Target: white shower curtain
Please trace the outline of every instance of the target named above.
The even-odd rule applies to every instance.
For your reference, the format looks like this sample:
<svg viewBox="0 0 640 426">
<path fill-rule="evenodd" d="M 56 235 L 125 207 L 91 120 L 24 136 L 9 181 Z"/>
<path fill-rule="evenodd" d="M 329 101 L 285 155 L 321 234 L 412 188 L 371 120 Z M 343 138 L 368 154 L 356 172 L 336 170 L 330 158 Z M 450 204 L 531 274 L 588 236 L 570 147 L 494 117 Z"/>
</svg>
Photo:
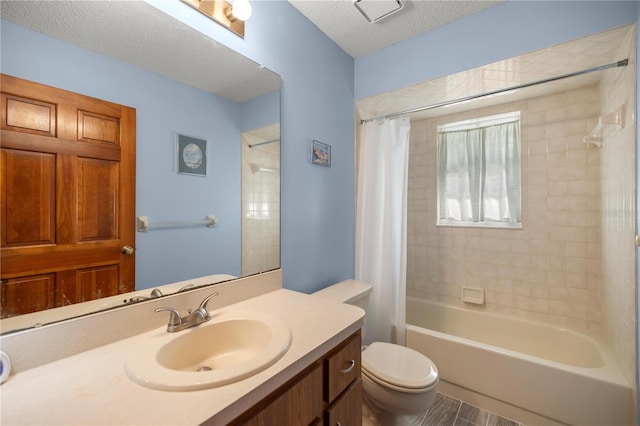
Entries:
<svg viewBox="0 0 640 426">
<path fill-rule="evenodd" d="M 404 345 L 406 270 L 406 216 L 410 122 L 408 117 L 380 122 L 376 120 L 364 123 L 361 132 L 358 160 L 358 170 L 356 216 L 356 253 L 355 278 L 373 285 L 366 321 L 364 342 L 368 344 L 375 341 L 392 342 Z"/>
</svg>

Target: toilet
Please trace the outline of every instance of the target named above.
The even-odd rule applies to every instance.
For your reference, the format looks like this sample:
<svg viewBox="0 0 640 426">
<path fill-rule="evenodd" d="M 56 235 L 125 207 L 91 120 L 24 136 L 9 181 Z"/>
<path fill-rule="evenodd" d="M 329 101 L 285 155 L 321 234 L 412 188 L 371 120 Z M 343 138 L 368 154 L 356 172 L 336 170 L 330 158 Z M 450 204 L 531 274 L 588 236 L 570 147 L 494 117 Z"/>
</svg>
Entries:
<svg viewBox="0 0 640 426">
<path fill-rule="evenodd" d="M 400 345 L 383 342 L 373 342 L 362 351 L 362 377 L 364 410 L 365 416 L 374 416 L 365 423 L 383 426 L 394 426 L 409 425 L 424 414 L 435 400 L 439 378 L 437 367 L 429 358 L 414 350 Z M 354 280 L 345 280 L 314 293 L 313 296 L 358 306 L 367 311 L 368 299 L 373 287 L 369 284 Z"/>
</svg>

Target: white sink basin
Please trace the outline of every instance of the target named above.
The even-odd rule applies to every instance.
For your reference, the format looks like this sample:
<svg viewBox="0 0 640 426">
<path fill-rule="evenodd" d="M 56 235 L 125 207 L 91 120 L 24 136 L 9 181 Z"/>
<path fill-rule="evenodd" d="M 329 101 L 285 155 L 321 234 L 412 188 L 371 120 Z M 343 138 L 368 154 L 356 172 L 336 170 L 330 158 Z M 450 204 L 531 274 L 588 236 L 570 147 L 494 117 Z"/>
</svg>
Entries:
<svg viewBox="0 0 640 426">
<path fill-rule="evenodd" d="M 162 390 L 183 391 L 203 389 L 220 386 L 244 379 L 261 371 L 272 365 L 285 354 L 291 344 L 291 333 L 286 324 L 273 316 L 245 311 L 228 311 L 217 314 L 214 312 L 210 321 L 195 327 L 174 333 L 163 332 L 144 338 L 132 348 L 125 362 L 125 371 L 130 378 L 143 386 Z"/>
</svg>

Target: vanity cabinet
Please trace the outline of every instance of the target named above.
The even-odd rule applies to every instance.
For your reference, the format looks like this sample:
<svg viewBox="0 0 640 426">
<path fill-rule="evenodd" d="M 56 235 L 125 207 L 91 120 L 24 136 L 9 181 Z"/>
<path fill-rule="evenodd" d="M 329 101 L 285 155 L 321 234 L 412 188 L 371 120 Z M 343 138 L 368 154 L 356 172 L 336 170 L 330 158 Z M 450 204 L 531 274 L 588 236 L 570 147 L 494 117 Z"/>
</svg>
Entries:
<svg viewBox="0 0 640 426">
<path fill-rule="evenodd" d="M 299 374 L 231 423 L 233 425 L 260 426 L 283 425 L 281 426 L 315 425 L 348 426 L 361 424 L 362 413 L 361 354 L 361 335 L 359 330 L 346 339 Z"/>
</svg>

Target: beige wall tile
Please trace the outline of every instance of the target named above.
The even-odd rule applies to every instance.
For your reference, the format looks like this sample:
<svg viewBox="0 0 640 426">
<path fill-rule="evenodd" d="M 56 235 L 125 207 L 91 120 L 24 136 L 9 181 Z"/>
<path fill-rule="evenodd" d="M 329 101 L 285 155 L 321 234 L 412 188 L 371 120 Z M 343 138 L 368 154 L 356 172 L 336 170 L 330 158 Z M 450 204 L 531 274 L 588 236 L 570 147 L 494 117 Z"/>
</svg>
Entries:
<svg viewBox="0 0 640 426">
<path fill-rule="evenodd" d="M 416 262 L 428 266 L 410 268 L 413 272 L 408 275 L 408 287 L 414 296 L 432 295 L 440 302 L 459 304 L 459 290 L 462 285 L 484 286 L 487 296 L 486 310 L 504 313 L 511 312 L 520 316 L 556 323 L 568 324 L 569 319 L 592 322 L 600 328 L 596 312 L 589 318 L 583 313 L 576 317 L 574 305 L 588 306 L 589 288 L 602 289 L 601 274 L 588 270 L 589 258 L 598 254 L 596 239 L 589 245 L 589 230 L 595 235 L 601 235 L 600 223 L 591 227 L 589 211 L 600 215 L 600 198 L 588 181 L 589 175 L 600 175 L 599 151 L 590 152 L 588 146 L 582 143 L 582 137 L 588 132 L 587 123 L 598 119 L 588 115 L 590 110 L 585 103 L 589 97 L 598 99 L 598 88 L 594 86 L 517 103 L 522 115 L 523 186 L 522 190 L 523 230 L 503 230 L 435 227 L 436 190 L 435 155 L 411 159 L 411 165 L 420 164 L 420 171 L 410 171 L 409 208 L 409 229 L 416 233 L 423 228 L 430 248 L 426 253 L 417 246 L 409 248 L 409 253 L 423 253 L 409 257 L 409 263 Z M 433 147 L 412 151 L 417 157 L 419 152 L 435 152 L 434 132 L 436 124 L 514 110 L 515 103 L 476 111 L 412 123 L 412 145 Z M 588 324 L 578 322 L 581 330 L 589 329 Z M 415 279 L 419 270 L 421 282 L 410 281 Z M 574 294 L 580 297 L 578 302 L 571 301 Z M 598 204 L 589 209 L 589 202 Z M 433 261 L 425 263 L 425 256 Z M 571 293 L 574 289 L 585 292 Z"/>
</svg>

